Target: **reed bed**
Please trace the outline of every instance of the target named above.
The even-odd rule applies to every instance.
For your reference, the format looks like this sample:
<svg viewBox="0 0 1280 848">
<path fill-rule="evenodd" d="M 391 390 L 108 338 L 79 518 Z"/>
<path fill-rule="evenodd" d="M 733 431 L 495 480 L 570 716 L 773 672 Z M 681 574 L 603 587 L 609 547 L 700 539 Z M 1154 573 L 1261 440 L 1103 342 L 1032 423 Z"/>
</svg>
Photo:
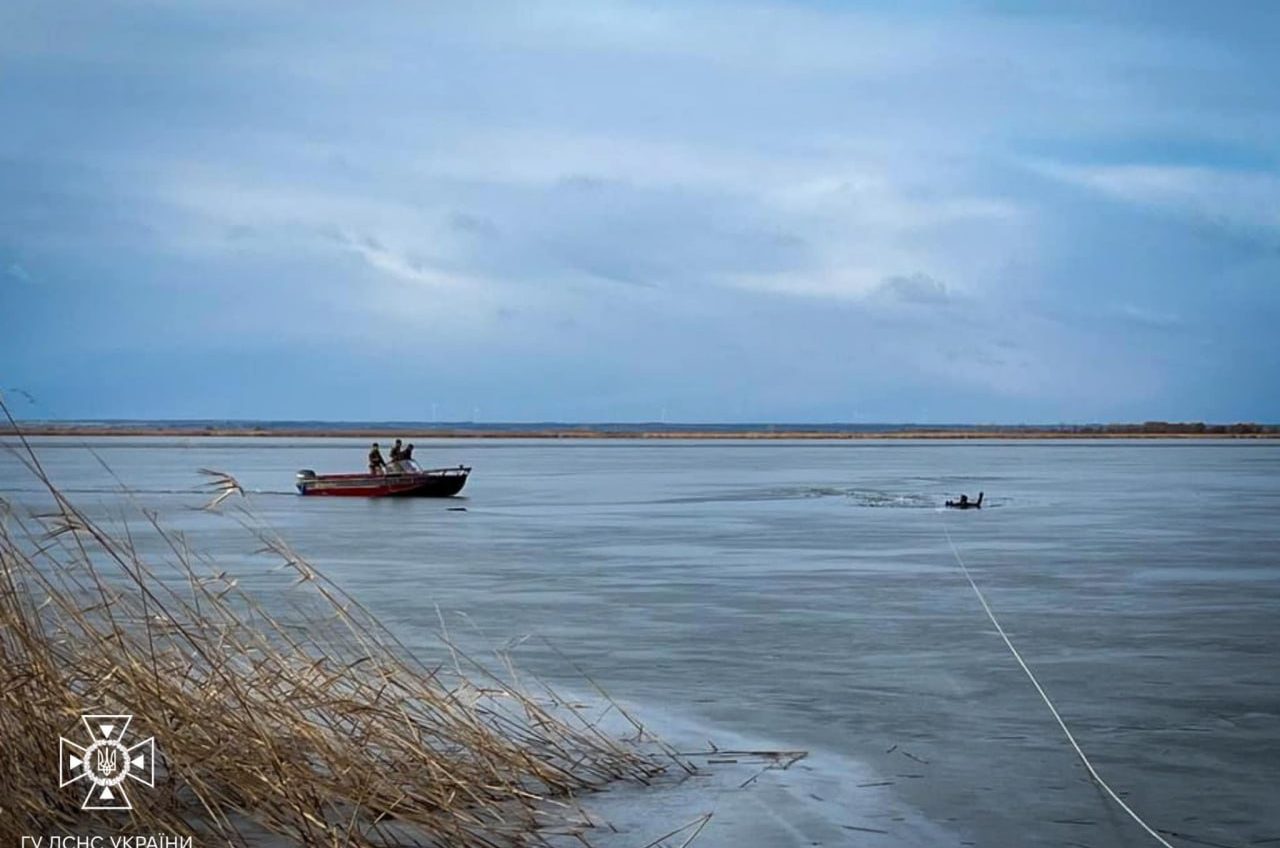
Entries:
<svg viewBox="0 0 1280 848">
<path fill-rule="evenodd" d="M 103 831 L 193 836 L 193 844 L 254 845 L 273 834 L 279 844 L 378 846 L 391 845 L 492 846 L 588 843 L 591 826 L 576 799 L 617 781 L 645 781 L 689 765 L 658 743 L 613 737 L 572 709 L 551 688 L 519 679 L 501 659 L 482 662 L 467 655 L 444 634 L 434 664 L 417 659 L 360 605 L 243 510 L 239 522 L 290 577 L 305 602 L 283 613 L 277 597 L 266 603 L 189 548 L 150 512 L 109 532 L 64 496 L 45 474 L 35 453 L 22 441 L 15 454 L 47 491 L 50 507 L 36 515 L 0 500 L 0 843 L 17 844 L 22 836 Z M 160 762 L 155 789 L 129 790 L 135 808 L 129 813 L 82 812 L 82 788 L 57 788 L 58 741 L 87 713 L 132 713 L 142 733 L 155 736 Z M 216 474 L 211 491 L 224 511 L 241 501 L 234 478 Z M 164 557 L 143 557 L 134 543 L 139 532 L 164 541 Z"/>
</svg>

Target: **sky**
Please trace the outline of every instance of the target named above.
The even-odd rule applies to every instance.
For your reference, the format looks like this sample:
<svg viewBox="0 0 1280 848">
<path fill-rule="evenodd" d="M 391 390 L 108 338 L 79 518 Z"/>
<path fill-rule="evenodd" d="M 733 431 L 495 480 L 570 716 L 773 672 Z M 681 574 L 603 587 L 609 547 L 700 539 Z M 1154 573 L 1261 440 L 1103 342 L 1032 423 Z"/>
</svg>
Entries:
<svg viewBox="0 0 1280 848">
<path fill-rule="evenodd" d="M 1164 420 L 1280 420 L 1280 3 L 591 2 L 439 3 L 134 2 L 9 0 L 0 5 L 0 389 L 18 417 L 332 420 L 1035 423 Z"/>
</svg>

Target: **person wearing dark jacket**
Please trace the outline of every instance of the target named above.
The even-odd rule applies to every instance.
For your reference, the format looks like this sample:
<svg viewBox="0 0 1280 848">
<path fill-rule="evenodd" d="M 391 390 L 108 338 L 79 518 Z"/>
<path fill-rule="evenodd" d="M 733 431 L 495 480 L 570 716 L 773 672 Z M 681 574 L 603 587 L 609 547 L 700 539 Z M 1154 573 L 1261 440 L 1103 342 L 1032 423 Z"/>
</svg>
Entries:
<svg viewBox="0 0 1280 848">
<path fill-rule="evenodd" d="M 368 456 L 369 469 L 371 474 L 379 475 L 385 473 L 385 462 L 380 450 L 379 444 L 374 442 Z"/>
<path fill-rule="evenodd" d="M 979 495 L 976 501 L 971 501 L 966 494 L 961 494 L 958 501 L 948 500 L 944 503 L 947 508 L 963 509 L 982 508 L 984 493 L 979 491 Z"/>
</svg>

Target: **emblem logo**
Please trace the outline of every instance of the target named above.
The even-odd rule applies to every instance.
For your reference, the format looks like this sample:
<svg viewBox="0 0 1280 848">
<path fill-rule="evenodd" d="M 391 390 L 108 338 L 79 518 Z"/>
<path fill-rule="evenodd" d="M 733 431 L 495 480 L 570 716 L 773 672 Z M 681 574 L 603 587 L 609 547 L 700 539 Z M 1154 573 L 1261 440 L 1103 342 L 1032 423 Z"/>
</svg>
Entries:
<svg viewBox="0 0 1280 848">
<path fill-rule="evenodd" d="M 83 746 L 60 736 L 60 788 L 84 779 L 88 780 L 88 791 L 82 804 L 82 810 L 131 810 L 132 806 L 125 790 L 126 780 L 136 781 L 149 787 L 154 786 L 154 736 L 127 747 L 125 742 L 132 715 L 82 715 L 81 721 L 88 732 L 89 745 Z"/>
</svg>

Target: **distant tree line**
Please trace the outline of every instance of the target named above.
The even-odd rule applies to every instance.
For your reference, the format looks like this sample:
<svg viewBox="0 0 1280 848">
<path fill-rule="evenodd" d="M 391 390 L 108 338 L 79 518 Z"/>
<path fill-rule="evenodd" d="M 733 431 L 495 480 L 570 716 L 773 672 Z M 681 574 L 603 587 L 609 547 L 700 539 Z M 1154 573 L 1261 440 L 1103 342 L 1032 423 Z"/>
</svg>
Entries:
<svg viewBox="0 0 1280 848">
<path fill-rule="evenodd" d="M 1147 421 L 1140 424 L 1103 424 L 1073 425 L 1061 428 L 1074 433 L 1091 434 L 1156 434 L 1251 435 L 1280 433 L 1280 425 L 1267 425 L 1250 422 L 1241 422 L 1229 424 L 1207 424 L 1203 422 L 1181 422 Z"/>
<path fill-rule="evenodd" d="M 1263 424 L 1252 422 L 1213 424 L 1202 422 L 1173 422 L 1153 420 L 1140 423 L 1036 424 L 966 424 L 944 425 L 910 425 L 884 428 L 886 432 L 897 431 L 926 433 L 964 432 L 1033 435 L 1037 433 L 1110 436 L 1123 435 L 1190 435 L 1223 436 L 1280 435 L 1280 424 Z"/>
</svg>

